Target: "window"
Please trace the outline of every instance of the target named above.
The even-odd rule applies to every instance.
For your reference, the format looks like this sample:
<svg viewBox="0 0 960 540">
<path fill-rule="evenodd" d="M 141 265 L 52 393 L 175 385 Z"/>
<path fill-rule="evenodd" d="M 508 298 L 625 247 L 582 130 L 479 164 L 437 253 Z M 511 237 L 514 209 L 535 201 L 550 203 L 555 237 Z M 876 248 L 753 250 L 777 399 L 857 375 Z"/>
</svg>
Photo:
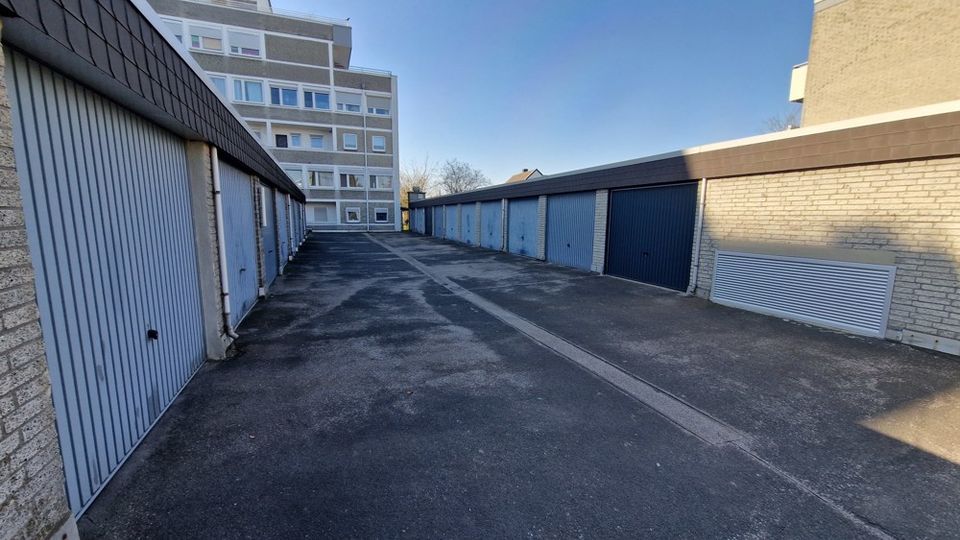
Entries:
<svg viewBox="0 0 960 540">
<path fill-rule="evenodd" d="M 258 34 L 229 30 L 227 34 L 231 54 L 246 56 L 260 57 L 261 48 L 260 37 Z"/>
<path fill-rule="evenodd" d="M 388 222 L 388 210 L 385 208 L 375 208 L 375 222 L 380 223 L 384 223 Z"/>
<path fill-rule="evenodd" d="M 262 82 L 258 81 L 242 80 L 234 80 L 234 100 L 239 101 L 255 103 L 263 103 L 263 89 Z"/>
<path fill-rule="evenodd" d="M 370 175 L 370 189 L 392 189 L 392 176 L 386 175 Z"/>
<path fill-rule="evenodd" d="M 170 31 L 176 38 L 178 41 L 183 42 L 183 26 L 181 21 L 168 19 L 163 19 L 164 23 Z"/>
<path fill-rule="evenodd" d="M 343 148 L 346 150 L 358 150 L 358 139 L 357 134 L 353 133 L 343 133 Z"/>
<path fill-rule="evenodd" d="M 325 188 L 327 187 L 332 188 L 334 185 L 334 178 L 332 172 L 324 171 L 308 171 L 308 187 L 315 188 Z"/>
<path fill-rule="evenodd" d="M 324 135 L 310 135 L 310 144 L 311 148 L 318 149 L 322 149 L 325 147 L 324 140 Z"/>
<path fill-rule="evenodd" d="M 204 26 L 189 25 L 190 39 L 190 46 L 195 49 L 210 51 L 223 51 L 222 31 L 218 29 Z"/>
<path fill-rule="evenodd" d="M 367 96 L 367 110 L 368 114 L 388 116 L 390 115 L 390 105 L 391 101 L 390 98 Z"/>
<path fill-rule="evenodd" d="M 351 112 L 361 112 L 361 104 L 362 96 L 358 94 L 343 93 L 339 92 L 337 94 L 337 110 Z"/>
<path fill-rule="evenodd" d="M 375 152 L 386 152 L 386 140 L 385 136 L 377 135 L 373 135 L 371 141 L 372 139 L 372 150 Z"/>
<path fill-rule="evenodd" d="M 286 88 L 284 87 L 270 86 L 271 102 L 274 105 L 297 107 L 298 103 L 297 90 L 293 88 Z"/>
<path fill-rule="evenodd" d="M 347 223 L 361 223 L 360 211 L 360 207 L 349 207 L 345 209 L 346 215 L 346 219 Z"/>
<path fill-rule="evenodd" d="M 298 167 L 292 167 L 286 168 L 285 166 L 284 171 L 290 178 L 293 181 L 299 186 L 302 187 L 303 185 L 303 171 Z"/>
<path fill-rule="evenodd" d="M 219 76 L 210 76 L 210 79 L 220 94 L 225 97 L 227 96 L 226 87 L 227 82 L 225 77 Z"/>
<path fill-rule="evenodd" d="M 290 147 L 294 147 L 298 148 L 301 147 L 301 134 L 297 133 L 291 133 L 289 136 Z"/>
<path fill-rule="evenodd" d="M 340 176 L 340 188 L 363 188 L 363 175 L 347 173 L 341 173 Z"/>
<path fill-rule="evenodd" d="M 306 90 L 303 92 L 304 96 L 304 106 L 307 108 L 330 110 L 330 97 L 328 92 L 308 91 Z"/>
<path fill-rule="evenodd" d="M 288 141 L 288 136 L 284 134 L 275 134 L 275 146 L 278 148 L 286 148 L 289 146 Z"/>
<path fill-rule="evenodd" d="M 313 205 L 313 216 L 315 222 L 327 224 L 332 223 L 336 223 L 336 203 L 317 203 Z M 359 212 L 358 214 L 358 220 L 359 218 Z"/>
</svg>

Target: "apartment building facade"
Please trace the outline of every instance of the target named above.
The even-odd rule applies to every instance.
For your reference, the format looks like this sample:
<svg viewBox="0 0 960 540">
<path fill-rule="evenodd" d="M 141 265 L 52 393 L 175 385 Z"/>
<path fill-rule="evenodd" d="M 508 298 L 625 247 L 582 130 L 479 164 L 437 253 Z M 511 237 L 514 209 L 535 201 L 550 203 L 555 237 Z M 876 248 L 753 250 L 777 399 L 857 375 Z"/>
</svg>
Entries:
<svg viewBox="0 0 960 540">
<path fill-rule="evenodd" d="M 401 229 L 397 124 L 397 78 L 388 71 L 351 67 L 352 31 L 349 22 L 275 10 L 267 0 L 257 2 L 238 0 L 149 0 L 167 27 L 188 49 L 218 89 L 241 114 L 251 131 L 264 142 L 292 179 L 301 186 L 307 196 L 306 225 L 313 230 L 346 231 L 391 231 Z"/>
<path fill-rule="evenodd" d="M 960 99 L 960 42 L 956 38 L 956 31 L 960 26 L 960 3 L 953 0 L 896 1 L 884 0 L 815 0 L 808 61 L 794 67 L 791 79 L 790 100 L 803 104 L 803 127 L 864 116 L 929 105 Z"/>
</svg>

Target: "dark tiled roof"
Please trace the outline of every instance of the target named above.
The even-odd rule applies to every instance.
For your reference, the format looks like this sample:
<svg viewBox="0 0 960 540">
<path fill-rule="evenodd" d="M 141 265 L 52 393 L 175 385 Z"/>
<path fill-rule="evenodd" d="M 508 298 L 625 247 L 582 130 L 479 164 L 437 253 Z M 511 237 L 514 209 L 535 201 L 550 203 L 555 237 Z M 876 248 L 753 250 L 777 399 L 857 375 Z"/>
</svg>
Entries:
<svg viewBox="0 0 960 540">
<path fill-rule="evenodd" d="M 186 138 L 204 140 L 219 148 L 221 155 L 265 181 L 303 201 L 304 195 L 215 92 L 130 0 L 0 0 L 0 13 L 6 15 L 2 32 L 5 46 L 12 46 L 105 95 L 137 113 Z"/>
</svg>

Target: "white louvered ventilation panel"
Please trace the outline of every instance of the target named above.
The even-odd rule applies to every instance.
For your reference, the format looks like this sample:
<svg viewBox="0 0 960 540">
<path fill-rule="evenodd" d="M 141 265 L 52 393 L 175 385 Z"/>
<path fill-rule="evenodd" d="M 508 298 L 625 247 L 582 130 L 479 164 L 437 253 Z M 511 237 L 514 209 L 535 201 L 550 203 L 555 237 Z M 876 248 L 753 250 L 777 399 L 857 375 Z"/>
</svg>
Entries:
<svg viewBox="0 0 960 540">
<path fill-rule="evenodd" d="M 711 300 L 726 305 L 869 336 L 884 337 L 896 266 L 811 259 L 725 251 L 718 251 Z"/>
</svg>

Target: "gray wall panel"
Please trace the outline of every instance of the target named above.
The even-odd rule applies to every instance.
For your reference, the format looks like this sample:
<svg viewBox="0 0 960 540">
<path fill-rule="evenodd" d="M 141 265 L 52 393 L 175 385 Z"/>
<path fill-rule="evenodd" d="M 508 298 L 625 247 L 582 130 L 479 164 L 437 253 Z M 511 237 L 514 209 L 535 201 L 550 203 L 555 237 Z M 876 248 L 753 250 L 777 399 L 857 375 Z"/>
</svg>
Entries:
<svg viewBox="0 0 960 540">
<path fill-rule="evenodd" d="M 475 205 L 471 204 L 461 205 L 461 214 L 460 241 L 469 245 L 473 245 L 475 242 L 474 236 L 476 224 L 476 216 Z"/>
</svg>

